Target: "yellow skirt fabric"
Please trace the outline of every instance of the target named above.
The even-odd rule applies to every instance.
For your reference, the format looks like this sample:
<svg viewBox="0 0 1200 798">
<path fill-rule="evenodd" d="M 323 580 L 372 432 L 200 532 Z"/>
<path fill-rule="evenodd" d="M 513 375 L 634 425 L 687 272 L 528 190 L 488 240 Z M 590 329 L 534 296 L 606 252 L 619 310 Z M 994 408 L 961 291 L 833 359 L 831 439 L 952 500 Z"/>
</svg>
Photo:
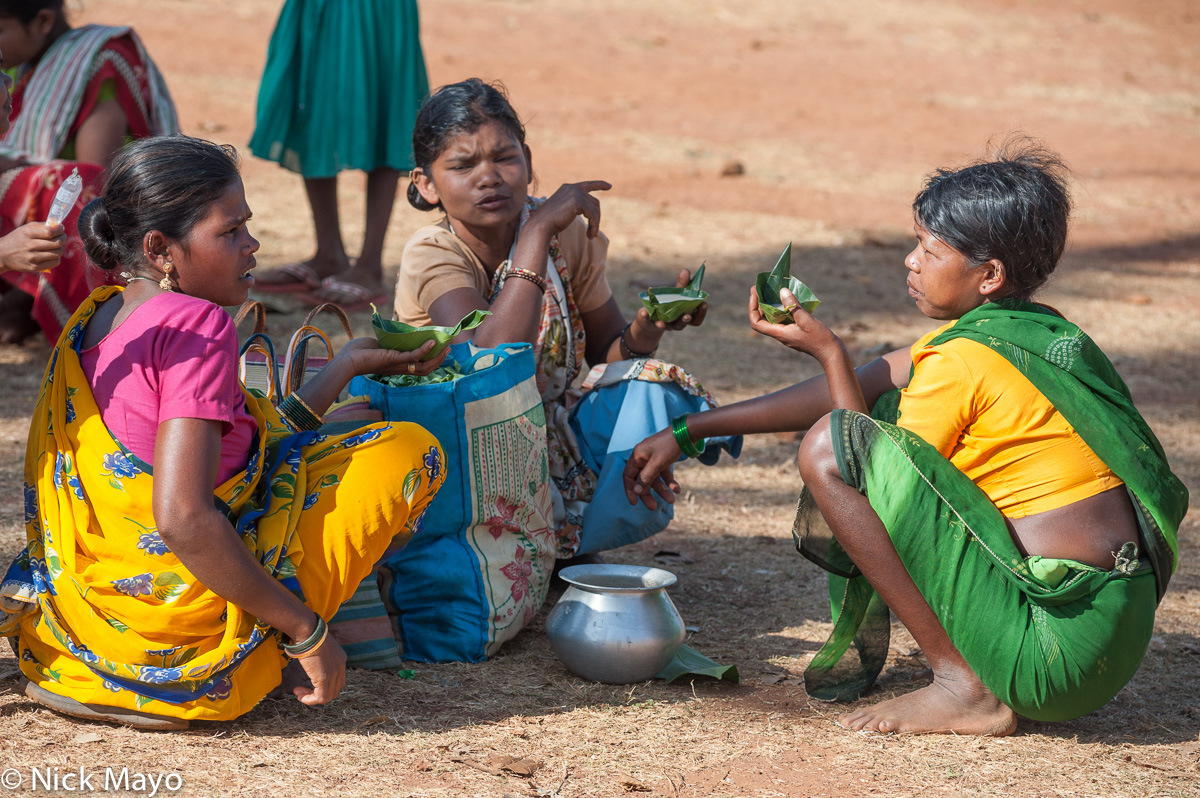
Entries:
<svg viewBox="0 0 1200 798">
<path fill-rule="evenodd" d="M 114 440 L 103 425 L 74 348 L 95 306 L 118 289 L 104 288 L 93 294 L 68 324 L 48 367 L 30 431 L 25 474 L 27 546 L 0 588 L 0 633 L 18 633 L 19 668 L 32 683 L 77 701 L 189 719 L 228 720 L 244 714 L 280 682 L 284 659 L 277 632 L 203 587 L 169 550 L 155 530 L 152 509 L 153 470 Z M 259 423 L 259 439 L 245 470 L 218 488 L 214 498 L 263 567 L 328 621 L 392 543 L 405 543 L 444 479 L 442 452 L 435 438 L 416 424 L 383 423 L 340 435 L 292 432 L 267 401 L 247 393 L 247 405 Z M 24 589 L 14 574 L 28 574 Z"/>
</svg>

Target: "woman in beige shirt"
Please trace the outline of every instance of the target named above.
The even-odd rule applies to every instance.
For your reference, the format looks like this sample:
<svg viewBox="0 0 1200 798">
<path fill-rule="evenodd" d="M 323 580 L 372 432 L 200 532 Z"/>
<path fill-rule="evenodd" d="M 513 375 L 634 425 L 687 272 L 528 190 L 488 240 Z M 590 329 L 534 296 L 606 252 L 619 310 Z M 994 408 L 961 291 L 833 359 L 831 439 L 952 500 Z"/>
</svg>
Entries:
<svg viewBox="0 0 1200 798">
<path fill-rule="evenodd" d="M 657 420 L 712 405 L 711 397 L 678 367 L 652 359 L 664 332 L 702 323 L 706 305 L 670 324 L 651 320 L 643 309 L 628 323 L 612 294 L 604 271 L 608 240 L 600 232 L 600 203 L 593 193 L 611 188 L 600 179 L 561 186 L 548 200 L 528 197 L 533 161 L 520 120 L 500 88 L 472 79 L 440 88 L 420 110 L 413 135 L 415 167 L 407 195 L 414 208 L 443 211 L 442 221 L 419 230 L 405 246 L 394 306 L 396 319 L 410 324 L 452 326 L 473 310 L 488 309 L 492 314 L 468 335 L 479 348 L 524 341 L 534 345 L 537 384 L 545 405 L 551 476 L 555 487 L 554 520 L 560 559 L 634 542 L 663 529 L 670 520 L 669 509 L 630 508 L 622 499 L 621 473 L 628 451 L 640 438 L 662 426 Z M 594 367 L 580 390 L 571 387 L 584 361 Z M 677 284 L 686 285 L 691 275 L 684 269 Z M 612 432 L 619 415 L 620 435 Z"/>
</svg>

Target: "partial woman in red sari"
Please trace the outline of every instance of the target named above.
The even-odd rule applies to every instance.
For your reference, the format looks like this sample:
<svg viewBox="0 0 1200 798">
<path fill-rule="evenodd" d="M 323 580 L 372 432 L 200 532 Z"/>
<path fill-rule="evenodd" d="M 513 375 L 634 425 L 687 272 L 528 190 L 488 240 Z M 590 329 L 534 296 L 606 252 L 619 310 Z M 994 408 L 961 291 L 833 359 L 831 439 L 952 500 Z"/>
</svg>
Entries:
<svg viewBox="0 0 1200 798">
<path fill-rule="evenodd" d="M 0 0 L 0 49 L 3 53 L 3 68 L 13 76 L 11 128 L 0 142 L 0 236 L 29 223 L 45 221 L 58 186 L 77 168 L 84 182 L 83 194 L 64 222 L 66 235 L 60 265 L 47 272 L 6 272 L 0 276 L 0 342 L 18 342 L 40 329 L 53 344 L 66 321 L 94 286 L 105 281 L 105 275 L 89 267 L 76 231 L 77 212 L 98 193 L 108 161 L 130 140 L 179 132 L 175 109 L 163 78 L 131 28 L 91 25 L 73 29 L 65 18 L 62 0 Z"/>
</svg>

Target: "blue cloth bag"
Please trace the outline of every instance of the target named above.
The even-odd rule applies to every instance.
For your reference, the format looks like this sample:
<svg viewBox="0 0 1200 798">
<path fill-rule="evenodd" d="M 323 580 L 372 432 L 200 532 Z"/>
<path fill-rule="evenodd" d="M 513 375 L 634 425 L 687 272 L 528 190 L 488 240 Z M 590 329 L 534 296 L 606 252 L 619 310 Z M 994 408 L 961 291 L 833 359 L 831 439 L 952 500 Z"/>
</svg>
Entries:
<svg viewBox="0 0 1200 798">
<path fill-rule="evenodd" d="M 666 528 L 673 517 L 673 504 L 658 500 L 656 510 L 650 510 L 641 502 L 631 506 L 624 492 L 623 471 L 634 447 L 645 438 L 671 425 L 672 418 L 709 409 L 711 405 L 703 399 L 688 393 L 676 384 L 634 380 L 623 380 L 587 391 L 572 410 L 569 420 L 587 464 L 598 476 L 595 496 L 585 509 L 579 554 L 595 553 L 640 541 Z M 742 436 L 710 438 L 700 459 L 706 466 L 715 464 L 724 450 L 735 458 L 741 453 Z"/>
<path fill-rule="evenodd" d="M 544 601 L 554 563 L 555 540 L 552 528 L 544 410 L 536 387 L 533 351 L 528 343 L 475 351 L 470 344 L 453 345 L 449 359 L 466 374 L 451 382 L 394 387 L 360 376 L 351 382 L 350 393 L 367 396 L 389 421 L 414 421 L 438 437 L 446 456 L 447 477 L 410 542 L 380 567 L 382 592 L 405 659 L 421 661 L 482 661 L 529 623 Z"/>
</svg>

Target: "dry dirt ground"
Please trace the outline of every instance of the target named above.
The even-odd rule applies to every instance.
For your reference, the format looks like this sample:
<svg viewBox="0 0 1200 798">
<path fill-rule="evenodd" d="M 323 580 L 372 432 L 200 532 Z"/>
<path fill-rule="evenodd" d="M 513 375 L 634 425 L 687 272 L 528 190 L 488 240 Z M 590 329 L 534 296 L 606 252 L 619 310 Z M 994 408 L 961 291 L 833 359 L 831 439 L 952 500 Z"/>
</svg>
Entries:
<svg viewBox="0 0 1200 798">
<path fill-rule="evenodd" d="M 790 240 L 797 272 L 826 300 L 821 311 L 862 360 L 930 329 L 905 296 L 901 263 L 910 239 L 909 203 L 927 171 L 978 157 L 991 137 L 1022 129 L 1058 149 L 1074 169 L 1077 210 L 1069 256 L 1043 297 L 1083 325 L 1112 356 L 1194 497 L 1200 487 L 1197 350 L 1200 346 L 1200 11 L 1191 0 L 962 0 L 799 2 L 786 0 L 432 0 L 423 4 L 423 38 L 433 85 L 476 75 L 505 81 L 526 121 L 543 194 L 562 182 L 604 177 L 615 185 L 603 199 L 612 284 L 628 310 L 638 287 L 707 260 L 712 311 L 704 327 L 666 342 L 663 355 L 691 368 L 725 401 L 752 396 L 813 374 L 813 365 L 748 331 L 745 321 L 746 288 Z M 740 668 L 744 682 L 601 686 L 571 677 L 554 658 L 538 621 L 487 664 L 417 665 L 415 679 L 353 671 L 341 699 L 316 711 L 286 699 L 269 700 L 241 720 L 173 736 L 77 725 L 40 710 L 0 680 L 0 762 L 8 766 L 182 774 L 186 794 L 481 795 L 560 796 L 615 795 L 642 790 L 669 796 L 863 796 L 867 795 L 1200 796 L 1200 538 L 1195 507 L 1182 532 L 1183 563 L 1160 609 L 1153 644 L 1137 677 L 1107 708 L 1071 723 L 1022 723 L 1016 737 L 994 740 L 941 737 L 893 738 L 849 734 L 834 723 L 838 708 L 809 700 L 796 679 L 829 628 L 821 575 L 790 549 L 790 511 L 799 486 L 789 437 L 749 440 L 740 464 L 680 471 L 688 491 L 668 532 L 611 556 L 622 563 L 663 563 L 680 577 L 673 593 L 700 651 Z M 170 81 L 186 132 L 244 146 L 251 132 L 257 83 L 279 0 L 88 0 L 75 20 L 135 24 Z M 37 343 L 0 352 L 0 554 L 10 557 L 22 539 L 18 494 L 26 427 L 47 347 Z M 272 165 L 247 157 L 243 170 L 266 268 L 308 254 L 312 236 L 298 179 Z M 914 689 L 930 678 L 911 640 L 898 628 L 889 665 L 871 701 Z M 398 205 L 386 258 L 394 271 L 405 239 L 428 218 Z M 344 179 L 344 222 L 352 250 L 361 231 L 363 181 Z M 495 755 L 526 757 L 542 764 L 531 778 L 467 765 Z"/>
</svg>

